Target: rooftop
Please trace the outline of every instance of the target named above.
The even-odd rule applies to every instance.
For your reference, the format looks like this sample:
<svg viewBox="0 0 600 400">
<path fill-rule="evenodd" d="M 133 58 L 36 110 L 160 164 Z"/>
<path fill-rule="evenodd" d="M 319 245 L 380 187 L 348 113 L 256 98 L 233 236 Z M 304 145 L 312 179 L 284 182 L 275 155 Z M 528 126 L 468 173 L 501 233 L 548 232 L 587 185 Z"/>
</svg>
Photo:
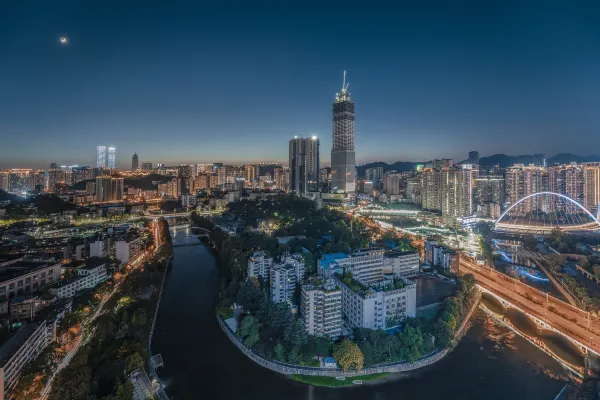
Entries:
<svg viewBox="0 0 600 400">
<path fill-rule="evenodd" d="M 68 278 L 63 279 L 57 282 L 50 286 L 49 285 L 49 289 L 53 289 L 51 288 L 57 289 L 82 279 L 84 279 L 88 276 L 84 275 L 76 275 Z"/>
<path fill-rule="evenodd" d="M 21 261 L 18 261 L 7 266 L 0 268 L 0 284 L 7 281 L 22 275 L 34 272 L 41 269 L 49 267 L 53 265 L 53 263 L 47 262 Z"/>
<path fill-rule="evenodd" d="M 84 269 L 86 270 L 93 269 L 106 264 L 105 260 L 99 257 L 91 257 L 86 260 L 85 264 L 78 268 L 80 269 Z"/>
<path fill-rule="evenodd" d="M 393 258 L 410 255 L 417 255 L 419 254 L 415 251 L 405 251 L 401 252 L 395 251 L 385 252 L 384 256 L 388 258 Z"/>
<path fill-rule="evenodd" d="M 10 359 L 26 342 L 32 334 L 36 331 L 40 324 L 38 323 L 31 323 L 23 326 L 0 348 L 0 367 L 4 367 L 5 365 Z"/>
<path fill-rule="evenodd" d="M 328 269 L 329 264 L 335 262 L 335 261 L 341 259 L 346 258 L 349 256 L 348 255 L 344 253 L 338 252 L 339 253 L 335 253 L 323 254 L 320 260 L 320 264 L 324 269 Z"/>
</svg>

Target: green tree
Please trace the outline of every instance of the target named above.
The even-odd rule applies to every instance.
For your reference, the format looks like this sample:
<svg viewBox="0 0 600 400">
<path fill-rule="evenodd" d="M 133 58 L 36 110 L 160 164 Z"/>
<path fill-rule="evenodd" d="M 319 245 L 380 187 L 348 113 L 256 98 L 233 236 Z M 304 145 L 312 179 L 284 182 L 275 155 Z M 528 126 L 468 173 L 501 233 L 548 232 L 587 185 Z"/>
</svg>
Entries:
<svg viewBox="0 0 600 400">
<path fill-rule="evenodd" d="M 126 365 L 127 373 L 131 373 L 131 372 L 136 370 L 142 368 L 144 364 L 144 361 L 142 357 L 138 352 L 134 352 L 126 357 L 125 363 Z"/>
<path fill-rule="evenodd" d="M 260 324 L 257 318 L 253 316 L 246 316 L 242 322 L 239 335 L 244 340 L 244 344 L 249 348 L 253 347 L 260 341 L 260 337 L 259 332 Z"/>
<path fill-rule="evenodd" d="M 281 343 L 277 343 L 274 348 L 274 352 L 276 360 L 283 362 L 285 361 L 285 351 L 283 346 Z"/>
<path fill-rule="evenodd" d="M 57 376 L 56 380 L 53 382 L 52 389 L 49 396 L 49 400 L 79 400 L 86 399 L 90 391 L 91 386 L 92 376 L 90 368 L 85 365 L 74 363 L 76 364 L 71 364 L 62 370 Z"/>
<path fill-rule="evenodd" d="M 302 322 L 300 319 L 296 319 L 293 323 L 289 324 L 285 329 L 284 334 L 284 339 L 290 346 L 294 347 L 298 347 L 306 343 L 308 338 Z"/>
<path fill-rule="evenodd" d="M 361 351 L 362 351 L 364 358 L 364 362 L 366 366 L 369 366 L 374 364 L 374 359 L 373 348 L 370 342 L 369 342 L 365 340 L 360 342 L 359 346 Z"/>
<path fill-rule="evenodd" d="M 350 368 L 354 368 L 356 371 L 360 371 L 362 369 L 364 362 L 364 356 L 357 344 L 349 339 L 345 338 L 340 343 L 335 345 L 333 355 L 339 365 L 340 365 L 344 372 L 347 372 Z"/>
<path fill-rule="evenodd" d="M 438 319 L 434 324 L 433 328 L 435 339 L 436 337 L 436 343 L 439 347 L 443 348 L 447 348 L 451 343 L 452 338 L 454 333 L 450 328 L 447 323 L 442 320 L 443 319 Z"/>
<path fill-rule="evenodd" d="M 578 262 L 578 265 L 582 268 L 588 270 L 590 269 L 591 265 L 589 259 L 586 257 L 581 257 Z"/>
<path fill-rule="evenodd" d="M 250 278 L 240 287 L 237 298 L 237 303 L 243 307 L 246 312 L 255 313 L 259 310 L 264 297 L 264 293 L 260 289 L 258 281 L 254 278 Z"/>
<path fill-rule="evenodd" d="M 117 383 L 114 391 L 116 400 L 131 400 L 133 397 L 134 389 L 133 385 L 130 380 L 125 380 L 125 382 L 124 383 L 118 382 Z"/>
<path fill-rule="evenodd" d="M 134 313 L 132 317 L 132 324 L 136 327 L 140 328 L 145 326 L 147 322 L 147 317 L 146 310 L 143 308 L 138 308 Z"/>
<path fill-rule="evenodd" d="M 421 332 L 418 327 L 406 326 L 404 330 L 399 334 L 400 350 L 400 357 L 408 361 L 408 362 L 413 363 L 417 360 L 422 356 L 423 342 L 423 337 Z"/>
</svg>

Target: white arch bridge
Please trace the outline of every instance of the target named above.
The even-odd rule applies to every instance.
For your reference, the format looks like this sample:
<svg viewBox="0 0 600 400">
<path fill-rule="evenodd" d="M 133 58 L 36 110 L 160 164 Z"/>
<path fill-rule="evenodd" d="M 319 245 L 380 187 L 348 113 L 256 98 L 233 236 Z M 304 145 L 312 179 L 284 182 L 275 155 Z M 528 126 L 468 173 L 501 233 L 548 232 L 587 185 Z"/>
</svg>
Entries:
<svg viewBox="0 0 600 400">
<path fill-rule="evenodd" d="M 557 228 L 566 232 L 587 231 L 600 231 L 600 221 L 580 203 L 565 195 L 552 192 L 543 191 L 526 196 L 509 207 L 498 219 L 495 224 L 495 229 L 499 231 L 517 233 L 547 234 Z"/>
</svg>

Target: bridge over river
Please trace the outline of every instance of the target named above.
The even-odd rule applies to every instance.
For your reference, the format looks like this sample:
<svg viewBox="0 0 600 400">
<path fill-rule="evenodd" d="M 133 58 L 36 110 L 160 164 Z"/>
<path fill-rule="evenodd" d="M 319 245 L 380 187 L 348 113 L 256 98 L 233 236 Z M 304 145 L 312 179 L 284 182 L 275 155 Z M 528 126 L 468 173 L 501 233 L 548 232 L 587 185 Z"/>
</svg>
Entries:
<svg viewBox="0 0 600 400">
<path fill-rule="evenodd" d="M 531 287 L 518 280 L 501 273 L 486 265 L 478 265 L 475 260 L 463 254 L 459 255 L 459 274 L 469 273 L 473 274 L 480 288 L 496 297 L 505 305 L 518 309 L 530 318 L 541 328 L 553 330 L 573 342 L 584 352 L 590 351 L 600 356 L 600 320 L 585 311 Z"/>
</svg>

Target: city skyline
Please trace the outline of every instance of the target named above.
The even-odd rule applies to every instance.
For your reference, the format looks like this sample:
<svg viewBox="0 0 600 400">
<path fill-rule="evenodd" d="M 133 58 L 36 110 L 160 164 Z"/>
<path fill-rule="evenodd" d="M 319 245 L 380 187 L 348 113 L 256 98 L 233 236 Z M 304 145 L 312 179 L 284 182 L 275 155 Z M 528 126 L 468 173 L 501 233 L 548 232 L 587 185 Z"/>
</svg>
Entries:
<svg viewBox="0 0 600 400">
<path fill-rule="evenodd" d="M 7 57 L 0 83 L 10 95 L 0 99 L 0 132 L 12 138 L 0 151 L 1 166 L 41 167 L 53 161 L 63 164 L 90 164 L 99 138 L 119 149 L 118 167 L 126 168 L 134 151 L 143 159 L 170 164 L 216 160 L 228 163 L 246 163 L 264 160 L 285 161 L 285 143 L 294 136 L 319 136 L 323 150 L 331 148 L 330 104 L 340 85 L 342 70 L 349 70 L 352 92 L 358 104 L 356 130 L 357 163 L 376 161 L 422 161 L 438 157 L 460 158 L 464 152 L 475 148 L 483 154 L 556 153 L 564 151 L 588 156 L 600 123 L 594 109 L 600 81 L 593 73 L 600 60 L 594 49 L 598 7 L 582 10 L 575 5 L 548 4 L 541 13 L 533 4 L 473 7 L 469 4 L 442 6 L 436 11 L 424 6 L 392 6 L 386 15 L 364 22 L 366 16 L 351 8 L 282 5 L 266 11 L 239 6 L 234 13 L 220 5 L 179 7 L 164 5 L 139 10 L 131 4 L 109 14 L 103 6 L 44 4 L 33 10 L 15 2 L 8 7 L 7 15 L 15 17 L 27 13 L 27 24 L 2 26 L 5 38 L 0 49 Z M 329 153 L 323 151 L 322 164 L 329 164 Z M 285 35 L 271 35 L 285 25 Z M 59 41 L 61 36 L 68 37 L 68 46 Z M 306 23 L 310 23 L 312 35 L 306 34 Z M 227 16 L 225 25 L 213 23 Z"/>
</svg>

